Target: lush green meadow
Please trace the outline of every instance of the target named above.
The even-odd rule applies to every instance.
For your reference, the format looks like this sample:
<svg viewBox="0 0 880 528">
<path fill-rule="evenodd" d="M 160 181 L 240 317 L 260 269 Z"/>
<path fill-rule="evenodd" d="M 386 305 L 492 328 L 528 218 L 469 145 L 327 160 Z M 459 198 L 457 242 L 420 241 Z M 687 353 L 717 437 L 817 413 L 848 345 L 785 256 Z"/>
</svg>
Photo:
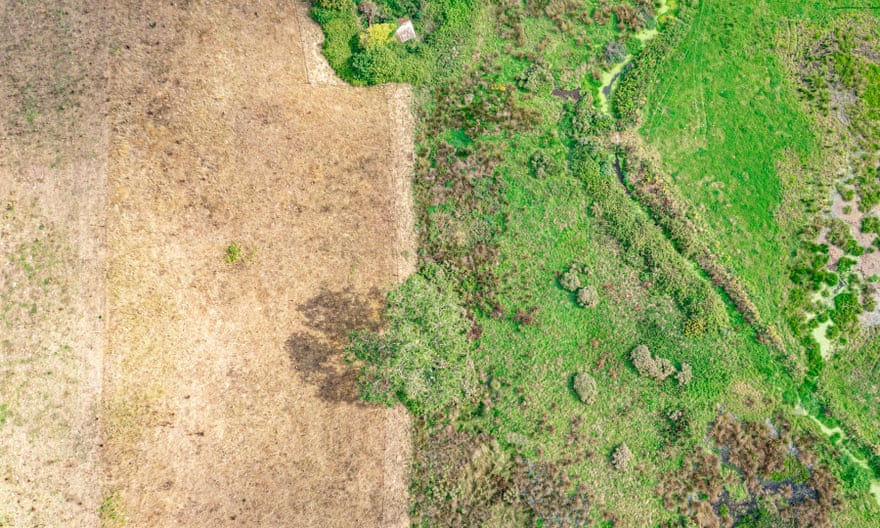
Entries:
<svg viewBox="0 0 880 528">
<path fill-rule="evenodd" d="M 819 23 L 832 15 L 827 2 L 681 2 L 659 23 L 653 2 L 378 2 L 364 8 L 339 0 L 321 0 L 312 11 L 328 35 L 324 53 L 343 78 L 358 84 L 405 80 L 419 86 L 415 180 L 420 272 L 390 296 L 385 333 L 354 335 L 350 355 L 364 367 L 361 384 L 368 401 L 405 402 L 417 419 L 412 484 L 414 523 L 423 526 L 637 526 L 718 519 L 723 525 L 805 525 L 805 518 L 865 527 L 879 510 L 866 491 L 873 472 L 853 464 L 838 447 L 819 439 L 815 422 L 792 413 L 801 396 L 809 412 L 821 412 L 833 391 L 804 391 L 803 369 L 765 340 L 725 285 L 719 286 L 667 218 L 636 191 L 641 166 L 671 176 L 671 193 L 682 198 L 704 244 L 741 279 L 763 319 L 784 328 L 783 308 L 794 288 L 789 275 L 802 224 L 815 213 L 792 199 L 816 191 L 785 169 L 810 164 L 823 139 L 774 45 L 782 27 L 803 18 Z M 621 66 L 627 101 L 617 96 L 611 108 L 641 115 L 641 140 L 623 114 L 608 115 L 593 105 L 603 74 L 631 57 L 635 67 Z M 400 16 L 410 16 L 423 39 L 402 45 L 365 30 Z M 754 482 L 808 486 L 815 499 L 790 502 Z M 864 378 L 865 400 L 848 400 L 846 416 L 871 417 L 871 377 Z M 747 460 L 756 448 L 770 453 L 751 471 L 733 458 L 721 463 L 722 447 Z M 646 370 L 633 351 L 646 344 L 660 374 Z M 876 431 L 855 433 L 851 451 L 864 452 L 859 441 L 875 441 Z M 802 358 L 795 331 L 784 340 L 791 357 Z M 843 391 L 845 371 L 834 368 L 823 374 L 836 377 L 835 390 Z M 661 36 L 643 42 L 633 36 L 655 27 Z M 697 481 L 709 487 L 695 495 L 679 491 Z M 787 442 L 795 444 L 802 455 L 790 455 Z M 830 496 L 848 499 L 835 505 Z"/>
<path fill-rule="evenodd" d="M 788 286 L 787 257 L 797 244 L 797 223 L 775 217 L 784 197 L 779 167 L 788 158 L 802 159 L 821 144 L 796 96 L 795 89 L 773 47 L 775 32 L 790 20 L 828 13 L 828 3 L 780 2 L 701 2 L 695 10 L 686 35 L 675 56 L 662 65 L 658 82 L 650 92 L 641 130 L 650 144 L 656 147 L 682 194 L 696 207 L 710 229 L 718 250 L 740 274 L 761 311 L 771 317 L 780 313 Z"/>
</svg>

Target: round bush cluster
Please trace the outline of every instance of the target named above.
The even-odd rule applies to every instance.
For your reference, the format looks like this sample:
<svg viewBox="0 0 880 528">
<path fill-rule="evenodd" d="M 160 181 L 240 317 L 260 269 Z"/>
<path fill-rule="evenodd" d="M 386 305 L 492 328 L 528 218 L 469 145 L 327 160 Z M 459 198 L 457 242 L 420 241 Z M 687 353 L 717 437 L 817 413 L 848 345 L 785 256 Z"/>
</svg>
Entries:
<svg viewBox="0 0 880 528">
<path fill-rule="evenodd" d="M 652 356 L 646 345 L 639 345 L 630 352 L 630 358 L 634 366 L 640 375 L 650 377 L 662 381 L 675 373 L 680 385 L 684 385 L 690 381 L 692 377 L 692 371 L 689 364 L 683 364 L 681 371 L 677 372 L 672 362 L 665 358 L 657 357 Z"/>
<path fill-rule="evenodd" d="M 568 271 L 563 274 L 560 279 L 560 284 L 566 291 L 574 292 L 581 288 L 581 284 L 579 271 L 576 265 L 572 264 Z"/>
<path fill-rule="evenodd" d="M 540 93 L 549 92 L 553 89 L 554 81 L 552 74 L 546 67 L 534 64 L 527 68 L 524 72 L 517 76 L 516 83 L 519 88 L 526 91 L 534 93 Z"/>
<path fill-rule="evenodd" d="M 631 451 L 625 443 L 621 443 L 612 454 L 611 463 L 614 468 L 618 470 L 625 470 L 633 456 Z"/>
<path fill-rule="evenodd" d="M 533 153 L 528 162 L 532 174 L 535 178 L 540 179 L 556 174 L 562 171 L 561 165 L 556 158 L 542 150 L 538 150 Z"/>
<path fill-rule="evenodd" d="M 597 291 L 593 286 L 587 286 L 579 289 L 577 293 L 577 301 L 580 306 L 586 308 L 592 308 L 596 306 L 599 300 Z"/>
<path fill-rule="evenodd" d="M 583 372 L 580 372 L 575 375 L 573 382 L 573 387 L 579 398 L 582 402 L 588 405 L 592 405 L 595 401 L 598 392 L 596 380 L 588 374 Z"/>
</svg>

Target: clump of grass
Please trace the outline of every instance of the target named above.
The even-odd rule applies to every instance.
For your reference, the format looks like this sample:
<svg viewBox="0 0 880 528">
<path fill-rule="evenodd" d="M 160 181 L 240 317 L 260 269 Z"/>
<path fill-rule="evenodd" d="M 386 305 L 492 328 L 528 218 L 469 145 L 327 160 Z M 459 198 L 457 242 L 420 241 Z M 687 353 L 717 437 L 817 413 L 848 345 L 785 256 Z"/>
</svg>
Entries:
<svg viewBox="0 0 880 528">
<path fill-rule="evenodd" d="M 230 265 L 240 261 L 244 258 L 243 248 L 239 245 L 235 243 L 231 243 L 226 249 L 224 259 Z"/>
<path fill-rule="evenodd" d="M 103 527 L 121 527 L 125 525 L 126 521 L 124 514 L 122 499 L 120 492 L 118 490 L 112 492 L 104 498 L 100 506 L 98 512 Z"/>
</svg>

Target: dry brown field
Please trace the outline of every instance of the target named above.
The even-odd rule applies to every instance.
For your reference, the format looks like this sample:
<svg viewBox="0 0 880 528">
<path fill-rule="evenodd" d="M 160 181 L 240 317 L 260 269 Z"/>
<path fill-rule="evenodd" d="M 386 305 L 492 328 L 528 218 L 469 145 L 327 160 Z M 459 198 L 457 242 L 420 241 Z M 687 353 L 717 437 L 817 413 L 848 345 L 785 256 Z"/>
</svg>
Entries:
<svg viewBox="0 0 880 528">
<path fill-rule="evenodd" d="M 320 31 L 308 20 L 305 5 L 282 1 L 29 1 L 0 2 L 0 31 L 4 36 L 0 67 L 0 214 L 0 301 L 4 315 L 0 331 L 0 526 L 406 526 L 406 474 L 409 438 L 406 412 L 358 403 L 352 370 L 339 353 L 349 330 L 378 326 L 383 292 L 411 271 L 412 252 L 409 171 L 412 137 L 408 90 L 395 86 L 356 90 L 337 81 L 319 55 Z"/>
</svg>

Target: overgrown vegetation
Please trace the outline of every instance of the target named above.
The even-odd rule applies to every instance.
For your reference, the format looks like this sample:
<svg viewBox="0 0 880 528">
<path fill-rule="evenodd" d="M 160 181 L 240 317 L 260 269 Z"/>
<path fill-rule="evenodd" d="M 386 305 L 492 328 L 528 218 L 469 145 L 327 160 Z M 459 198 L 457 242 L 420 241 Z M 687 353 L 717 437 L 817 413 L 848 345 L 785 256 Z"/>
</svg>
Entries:
<svg viewBox="0 0 880 528">
<path fill-rule="evenodd" d="M 645 1 L 531 2 L 504 0 L 485 5 L 461 1 L 409 3 L 389 2 L 312 8 L 328 35 L 324 51 L 341 76 L 359 85 L 404 80 L 420 86 L 414 184 L 418 218 L 420 272 L 390 295 L 384 332 L 356 334 L 349 350 L 362 364 L 362 394 L 371 401 L 403 401 L 418 418 L 412 488 L 414 524 L 422 526 L 513 526 L 652 525 L 682 521 L 746 525 L 837 519 L 852 525 L 869 525 L 852 501 L 838 508 L 833 483 L 870 479 L 870 472 L 820 443 L 800 442 L 814 422 L 787 416 L 800 400 L 811 414 L 824 362 L 812 332 L 823 323 L 838 343 L 852 342 L 859 333 L 859 314 L 872 306 L 873 286 L 855 271 L 866 250 L 849 231 L 828 222 L 828 245 L 802 236 L 827 224 L 814 221 L 831 186 L 815 173 L 816 132 L 774 47 L 779 31 L 802 19 L 824 20 L 829 11 L 788 1 L 757 6 L 684 1 L 664 6 Z M 412 18 L 419 38 L 404 44 L 387 38 L 398 16 Z M 864 177 L 847 185 L 870 206 L 873 180 Z M 849 400 L 848 413 L 865 413 L 866 400 Z M 711 423 L 715 451 L 700 451 Z M 829 268 L 831 246 L 848 255 Z M 784 442 L 815 451 L 784 454 Z M 764 434 L 760 424 L 771 418 L 778 435 Z M 609 95 L 610 113 L 596 102 Z M 718 416 L 719 406 L 737 414 Z M 863 496 L 859 505 L 877 511 Z"/>
</svg>

